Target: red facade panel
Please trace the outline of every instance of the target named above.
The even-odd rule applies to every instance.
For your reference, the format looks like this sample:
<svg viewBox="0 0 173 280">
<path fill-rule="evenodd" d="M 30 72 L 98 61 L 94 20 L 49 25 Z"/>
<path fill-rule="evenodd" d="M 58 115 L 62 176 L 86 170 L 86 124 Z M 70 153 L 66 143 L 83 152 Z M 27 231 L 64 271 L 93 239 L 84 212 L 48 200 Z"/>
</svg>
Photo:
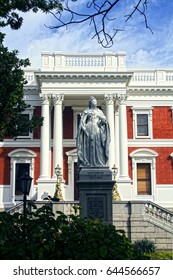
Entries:
<svg viewBox="0 0 173 280">
<path fill-rule="evenodd" d="M 156 139 L 173 139 L 173 126 L 172 115 L 172 111 L 170 107 L 154 107 L 153 112 L 153 138 Z"/>
<path fill-rule="evenodd" d="M 10 183 L 10 158 L 8 155 L 11 151 L 19 149 L 23 149 L 21 148 L 15 148 L 17 149 L 11 148 L 0 148 L 0 184 L 9 185 Z M 40 173 L 40 149 L 38 148 L 29 148 L 27 149 L 31 150 L 36 153 L 37 156 L 35 157 L 34 162 L 34 184 L 37 184 L 36 181 L 39 177 Z"/>
<path fill-rule="evenodd" d="M 127 114 L 127 127 L 128 135 L 128 139 L 133 139 L 133 124 L 132 111 L 131 107 L 126 106 L 128 107 L 126 108 Z"/>
<path fill-rule="evenodd" d="M 0 184 L 9 185 L 10 183 L 10 158 L 8 157 L 8 153 L 9 153 L 14 149 L 10 148 L 0 148 Z"/>
<path fill-rule="evenodd" d="M 158 155 L 156 158 L 156 184 L 173 184 L 173 162 L 171 156 L 170 158 L 170 154 L 173 152 L 173 148 L 169 147 L 150 147 L 149 149 L 154 151 L 158 153 Z M 129 175 L 131 179 L 132 177 L 132 160 L 130 156 L 129 157 Z M 148 149 L 148 147 L 137 147 L 135 148 L 129 148 L 128 150 L 129 154 L 134 151 L 139 149 L 142 148 Z"/>
</svg>

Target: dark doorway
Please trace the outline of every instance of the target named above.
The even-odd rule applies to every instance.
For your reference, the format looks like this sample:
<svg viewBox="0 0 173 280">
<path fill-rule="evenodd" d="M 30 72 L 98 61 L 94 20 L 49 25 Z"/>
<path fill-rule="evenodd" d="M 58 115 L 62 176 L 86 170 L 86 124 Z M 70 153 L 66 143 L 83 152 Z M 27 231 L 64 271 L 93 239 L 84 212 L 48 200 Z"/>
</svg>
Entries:
<svg viewBox="0 0 173 280">
<path fill-rule="evenodd" d="M 27 171 L 28 175 L 31 175 L 29 174 L 30 164 L 28 163 L 16 163 L 16 169 L 15 184 L 15 195 L 22 195 L 20 181 L 21 176 L 25 175 Z"/>
<path fill-rule="evenodd" d="M 77 175 L 77 163 L 74 163 L 74 200 L 79 200 L 79 194 L 78 189 L 76 185 L 77 177 L 78 173 Z"/>
</svg>

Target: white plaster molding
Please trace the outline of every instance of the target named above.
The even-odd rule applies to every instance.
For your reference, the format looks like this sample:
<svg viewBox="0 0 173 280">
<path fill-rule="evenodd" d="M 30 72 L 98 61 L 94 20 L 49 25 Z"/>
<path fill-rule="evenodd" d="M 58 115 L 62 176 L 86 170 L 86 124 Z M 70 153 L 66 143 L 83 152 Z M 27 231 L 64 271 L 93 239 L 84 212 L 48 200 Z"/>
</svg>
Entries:
<svg viewBox="0 0 173 280">
<path fill-rule="evenodd" d="M 156 196 L 157 195 L 155 187 L 156 183 L 156 158 L 158 155 L 158 153 L 150 149 L 142 148 L 134 151 L 129 155 L 132 159 L 132 164 L 133 182 L 133 197 L 134 199 L 138 199 L 143 196 L 137 194 L 137 164 L 140 163 L 148 163 L 150 164 L 151 176 L 151 194 L 154 200 Z"/>
<path fill-rule="evenodd" d="M 152 114 L 153 107 L 149 106 L 145 107 L 139 106 L 133 106 L 132 108 L 133 124 L 133 138 L 135 139 L 139 138 L 142 139 L 147 138 L 151 138 L 152 140 L 153 135 L 152 130 L 153 132 Z M 149 117 L 147 118 L 148 120 L 148 135 L 144 136 L 142 136 L 138 135 L 137 130 L 137 115 L 140 114 L 145 114 Z"/>
<path fill-rule="evenodd" d="M 15 186 L 16 178 L 16 164 L 19 163 L 29 163 L 30 172 L 30 176 L 33 178 L 31 186 L 30 194 L 31 198 L 34 194 L 34 159 L 37 155 L 36 153 L 31 150 L 27 149 L 16 149 L 14 150 L 7 155 L 11 158 L 10 163 L 10 184 L 11 188 L 10 189 L 10 194 L 11 200 L 14 204 L 15 198 Z"/>
</svg>

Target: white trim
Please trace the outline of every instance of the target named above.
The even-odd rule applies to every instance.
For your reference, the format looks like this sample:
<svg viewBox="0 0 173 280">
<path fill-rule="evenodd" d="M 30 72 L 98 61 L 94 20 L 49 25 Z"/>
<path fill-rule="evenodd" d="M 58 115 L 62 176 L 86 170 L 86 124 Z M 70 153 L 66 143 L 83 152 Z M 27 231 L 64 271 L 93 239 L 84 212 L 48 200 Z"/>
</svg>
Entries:
<svg viewBox="0 0 173 280">
<path fill-rule="evenodd" d="M 16 149 L 14 150 L 7 155 L 11 158 L 10 165 L 10 177 L 11 195 L 11 201 L 14 203 L 15 200 L 18 199 L 18 196 L 15 196 L 15 181 L 16 167 L 16 163 L 29 163 L 30 169 L 30 176 L 33 178 L 31 186 L 30 195 L 28 196 L 33 197 L 34 193 L 34 159 L 37 155 L 32 150 L 26 149 Z"/>
<path fill-rule="evenodd" d="M 133 199 L 150 199 L 155 201 L 156 199 L 156 158 L 158 155 L 158 153 L 150 149 L 141 149 L 143 148 L 133 151 L 130 155 L 130 156 L 132 159 L 132 165 L 133 183 L 133 195 L 132 193 Z M 145 195 L 147 196 L 142 195 L 138 195 L 137 190 L 137 164 L 140 163 L 148 163 L 150 164 L 151 172 L 151 196 Z"/>
<path fill-rule="evenodd" d="M 131 147 L 139 147 L 143 146 L 148 147 L 173 147 L 173 139 L 129 139 L 128 142 L 128 146 Z"/>
<path fill-rule="evenodd" d="M 76 148 L 67 152 L 66 153 L 66 154 L 68 158 L 68 184 L 69 188 L 67 188 L 66 193 L 67 200 L 73 201 L 74 199 L 74 163 L 78 162 L 77 161 L 77 150 Z"/>
<path fill-rule="evenodd" d="M 151 107 L 132 107 L 133 117 L 133 138 L 136 139 L 147 139 L 147 138 L 151 139 L 153 138 L 152 127 L 152 109 L 154 109 L 150 106 Z M 138 135 L 137 130 L 137 115 L 139 115 L 142 114 L 148 115 L 148 135 L 144 136 L 142 136 Z"/>
<path fill-rule="evenodd" d="M 22 111 L 21 115 L 29 115 L 29 120 L 31 120 L 33 116 L 34 107 L 29 107 L 31 108 L 27 108 L 23 113 Z M 21 135 L 17 136 L 17 139 L 33 139 L 33 132 L 28 132 L 28 135 L 27 136 L 23 136 Z"/>
</svg>

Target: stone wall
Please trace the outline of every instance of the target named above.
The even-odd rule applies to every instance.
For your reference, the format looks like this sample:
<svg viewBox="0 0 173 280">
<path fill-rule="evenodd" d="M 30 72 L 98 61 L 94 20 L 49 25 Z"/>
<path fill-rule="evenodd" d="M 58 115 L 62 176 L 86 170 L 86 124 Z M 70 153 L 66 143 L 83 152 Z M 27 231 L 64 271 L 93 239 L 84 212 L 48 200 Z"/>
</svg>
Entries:
<svg viewBox="0 0 173 280">
<path fill-rule="evenodd" d="M 126 233 L 127 237 L 133 242 L 136 240 L 140 240 L 145 239 L 152 240 L 155 244 L 158 250 L 173 250 L 173 213 L 171 216 L 171 212 L 153 203 L 149 202 L 139 201 L 140 202 L 134 201 L 130 201 L 128 202 L 113 202 L 113 222 L 117 229 L 123 229 Z"/>
<path fill-rule="evenodd" d="M 137 240 L 141 240 L 146 239 L 153 241 L 156 246 L 156 249 L 160 251 L 173 251 L 173 212 L 170 211 L 152 202 L 142 201 L 117 201 L 113 203 L 113 223 L 116 227 L 116 229 L 125 231 L 127 237 L 133 242 Z M 60 211 L 67 215 L 74 213 L 73 206 L 78 206 L 78 201 L 70 201 L 68 202 L 54 202 L 52 205 L 52 209 L 54 213 Z M 22 203 L 10 210 L 11 213 L 18 212 L 23 209 Z M 36 204 L 38 208 L 45 204 L 45 201 L 37 201 Z"/>
</svg>

